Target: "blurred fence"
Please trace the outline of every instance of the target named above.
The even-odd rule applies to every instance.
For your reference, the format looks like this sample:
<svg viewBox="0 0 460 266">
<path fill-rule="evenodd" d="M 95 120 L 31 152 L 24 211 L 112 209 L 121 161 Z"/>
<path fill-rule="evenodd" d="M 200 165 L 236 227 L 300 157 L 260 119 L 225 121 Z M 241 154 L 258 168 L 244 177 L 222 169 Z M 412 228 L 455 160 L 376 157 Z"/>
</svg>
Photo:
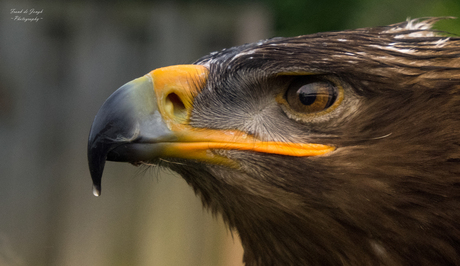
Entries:
<svg viewBox="0 0 460 266">
<path fill-rule="evenodd" d="M 241 265 L 242 252 L 237 235 L 234 240 L 221 221 L 202 209 L 201 203 L 182 179 L 173 174 L 155 169 L 142 172 L 130 165 L 108 163 L 103 177 L 103 194 L 99 199 L 91 195 L 91 183 L 86 160 L 86 141 L 92 119 L 103 102 L 114 90 L 126 82 L 142 75 L 157 67 L 181 63 L 190 63 L 201 56 L 220 49 L 269 37 L 271 28 L 270 13 L 261 5 L 232 5 L 176 4 L 172 2 L 161 4 L 96 4 L 73 2 L 47 3 L 16 1 L 1 1 L 0 6 L 0 253 L 0 266 L 35 265 L 95 265 Z"/>
</svg>

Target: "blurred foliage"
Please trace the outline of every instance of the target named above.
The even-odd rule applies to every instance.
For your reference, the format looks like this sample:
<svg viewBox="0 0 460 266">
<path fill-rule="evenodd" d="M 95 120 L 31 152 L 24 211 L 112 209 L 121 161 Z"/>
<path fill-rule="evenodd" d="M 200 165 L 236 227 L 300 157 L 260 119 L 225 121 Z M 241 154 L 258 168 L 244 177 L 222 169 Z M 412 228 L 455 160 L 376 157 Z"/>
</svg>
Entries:
<svg viewBox="0 0 460 266">
<path fill-rule="evenodd" d="M 403 21 L 409 18 L 434 17 L 457 17 L 460 13 L 460 0 L 454 0 L 341 0 L 235 0 L 231 1 L 225 0 L 177 0 L 176 2 L 182 2 L 190 3 L 199 2 L 209 4 L 232 5 L 255 3 L 264 3 L 271 11 L 274 17 L 274 25 L 275 29 L 274 34 L 277 36 L 293 36 L 318 32 L 323 31 L 332 31 L 363 27 L 388 25 Z M 437 29 L 460 35 L 460 19 L 444 20 L 435 25 Z"/>
<path fill-rule="evenodd" d="M 294 0 L 285 0 L 281 1 L 277 0 L 266 0 L 265 2 L 268 4 L 272 11 L 274 16 L 276 34 L 280 36 L 292 36 L 317 32 L 343 29 L 350 19 L 350 15 L 356 10 L 359 5 L 359 2 L 355 0 L 330 0 L 316 1 Z"/>
<path fill-rule="evenodd" d="M 281 36 L 292 36 L 323 31 L 343 30 L 344 29 L 364 27 L 387 25 L 403 21 L 409 18 L 432 17 L 447 16 L 454 17 L 460 14 L 460 1 L 456 0 L 439 0 L 435 1 L 429 0 L 325 0 L 321 1 L 313 0 L 264 0 L 272 10 L 275 20 L 275 34 Z M 460 34 L 460 19 L 452 19 L 450 20 L 443 20 L 436 24 L 436 28 L 440 30 L 456 34 Z"/>
<path fill-rule="evenodd" d="M 409 18 L 434 17 L 457 17 L 460 13 L 460 0 L 454 0 L 339 0 L 231 0 L 171 0 L 167 1 L 161 0 L 134 0 L 131 2 L 154 3 L 185 3 L 190 4 L 199 3 L 207 5 L 220 5 L 237 6 L 242 4 L 261 3 L 266 5 L 272 12 L 274 19 L 275 35 L 284 37 L 315 33 L 315 32 L 340 30 L 364 27 L 388 25 L 403 21 Z M 460 19 L 440 21 L 435 27 L 440 30 L 460 35 Z M 126 3 L 125 1 L 119 0 L 110 0 L 107 2 L 115 2 Z"/>
</svg>

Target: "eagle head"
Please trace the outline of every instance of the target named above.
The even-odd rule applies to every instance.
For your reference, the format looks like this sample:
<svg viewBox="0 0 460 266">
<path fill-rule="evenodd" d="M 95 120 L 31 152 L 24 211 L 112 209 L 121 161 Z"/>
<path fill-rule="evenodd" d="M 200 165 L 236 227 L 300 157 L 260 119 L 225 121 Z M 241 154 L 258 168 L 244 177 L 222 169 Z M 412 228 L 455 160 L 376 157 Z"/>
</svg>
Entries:
<svg viewBox="0 0 460 266">
<path fill-rule="evenodd" d="M 442 36 L 431 28 L 436 18 L 403 21 L 389 26 L 323 33 L 287 38 L 273 38 L 212 53 L 189 65 L 180 65 L 160 68 L 122 86 L 109 97 L 98 112 L 89 134 L 88 157 L 95 194 L 100 195 L 102 174 L 106 160 L 155 165 L 169 168 L 183 177 L 202 200 L 204 206 L 222 215 L 229 227 L 238 231 L 245 252 L 244 259 L 246 265 L 460 265 L 460 38 Z"/>
</svg>

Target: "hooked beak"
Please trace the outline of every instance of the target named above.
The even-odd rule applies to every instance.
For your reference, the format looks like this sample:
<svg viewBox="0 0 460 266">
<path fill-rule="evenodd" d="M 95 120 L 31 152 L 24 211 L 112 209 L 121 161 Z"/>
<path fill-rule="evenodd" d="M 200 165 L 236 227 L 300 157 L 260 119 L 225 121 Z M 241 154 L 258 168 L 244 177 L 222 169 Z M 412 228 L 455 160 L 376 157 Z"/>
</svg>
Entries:
<svg viewBox="0 0 460 266">
<path fill-rule="evenodd" d="M 292 156 L 313 156 L 320 155 L 333 151 L 334 147 L 320 144 L 272 142 L 261 141 L 243 132 L 236 130 L 217 130 L 191 127 L 188 123 L 193 107 L 193 100 L 205 86 L 208 76 L 208 69 L 203 66 L 195 65 L 178 65 L 154 70 L 146 75 L 127 83 L 114 92 L 105 102 L 97 113 L 90 131 L 88 143 L 88 157 L 89 167 L 93 183 L 93 194 L 99 196 L 101 192 L 101 180 L 106 160 L 135 163 L 151 161 L 160 158 L 181 158 L 202 161 L 208 163 L 237 167 L 238 163 L 226 158 L 207 151 L 214 149 L 223 149 L 244 150 Z"/>
</svg>

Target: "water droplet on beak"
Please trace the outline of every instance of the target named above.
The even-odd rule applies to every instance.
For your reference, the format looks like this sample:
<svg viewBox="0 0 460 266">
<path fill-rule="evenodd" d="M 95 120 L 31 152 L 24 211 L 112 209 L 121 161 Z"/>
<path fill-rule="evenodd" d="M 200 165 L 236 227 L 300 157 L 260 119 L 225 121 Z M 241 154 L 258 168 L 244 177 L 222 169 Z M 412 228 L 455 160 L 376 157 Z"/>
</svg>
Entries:
<svg viewBox="0 0 460 266">
<path fill-rule="evenodd" d="M 101 188 L 95 185 L 93 185 L 93 195 L 97 197 L 99 197 L 101 194 Z"/>
</svg>

